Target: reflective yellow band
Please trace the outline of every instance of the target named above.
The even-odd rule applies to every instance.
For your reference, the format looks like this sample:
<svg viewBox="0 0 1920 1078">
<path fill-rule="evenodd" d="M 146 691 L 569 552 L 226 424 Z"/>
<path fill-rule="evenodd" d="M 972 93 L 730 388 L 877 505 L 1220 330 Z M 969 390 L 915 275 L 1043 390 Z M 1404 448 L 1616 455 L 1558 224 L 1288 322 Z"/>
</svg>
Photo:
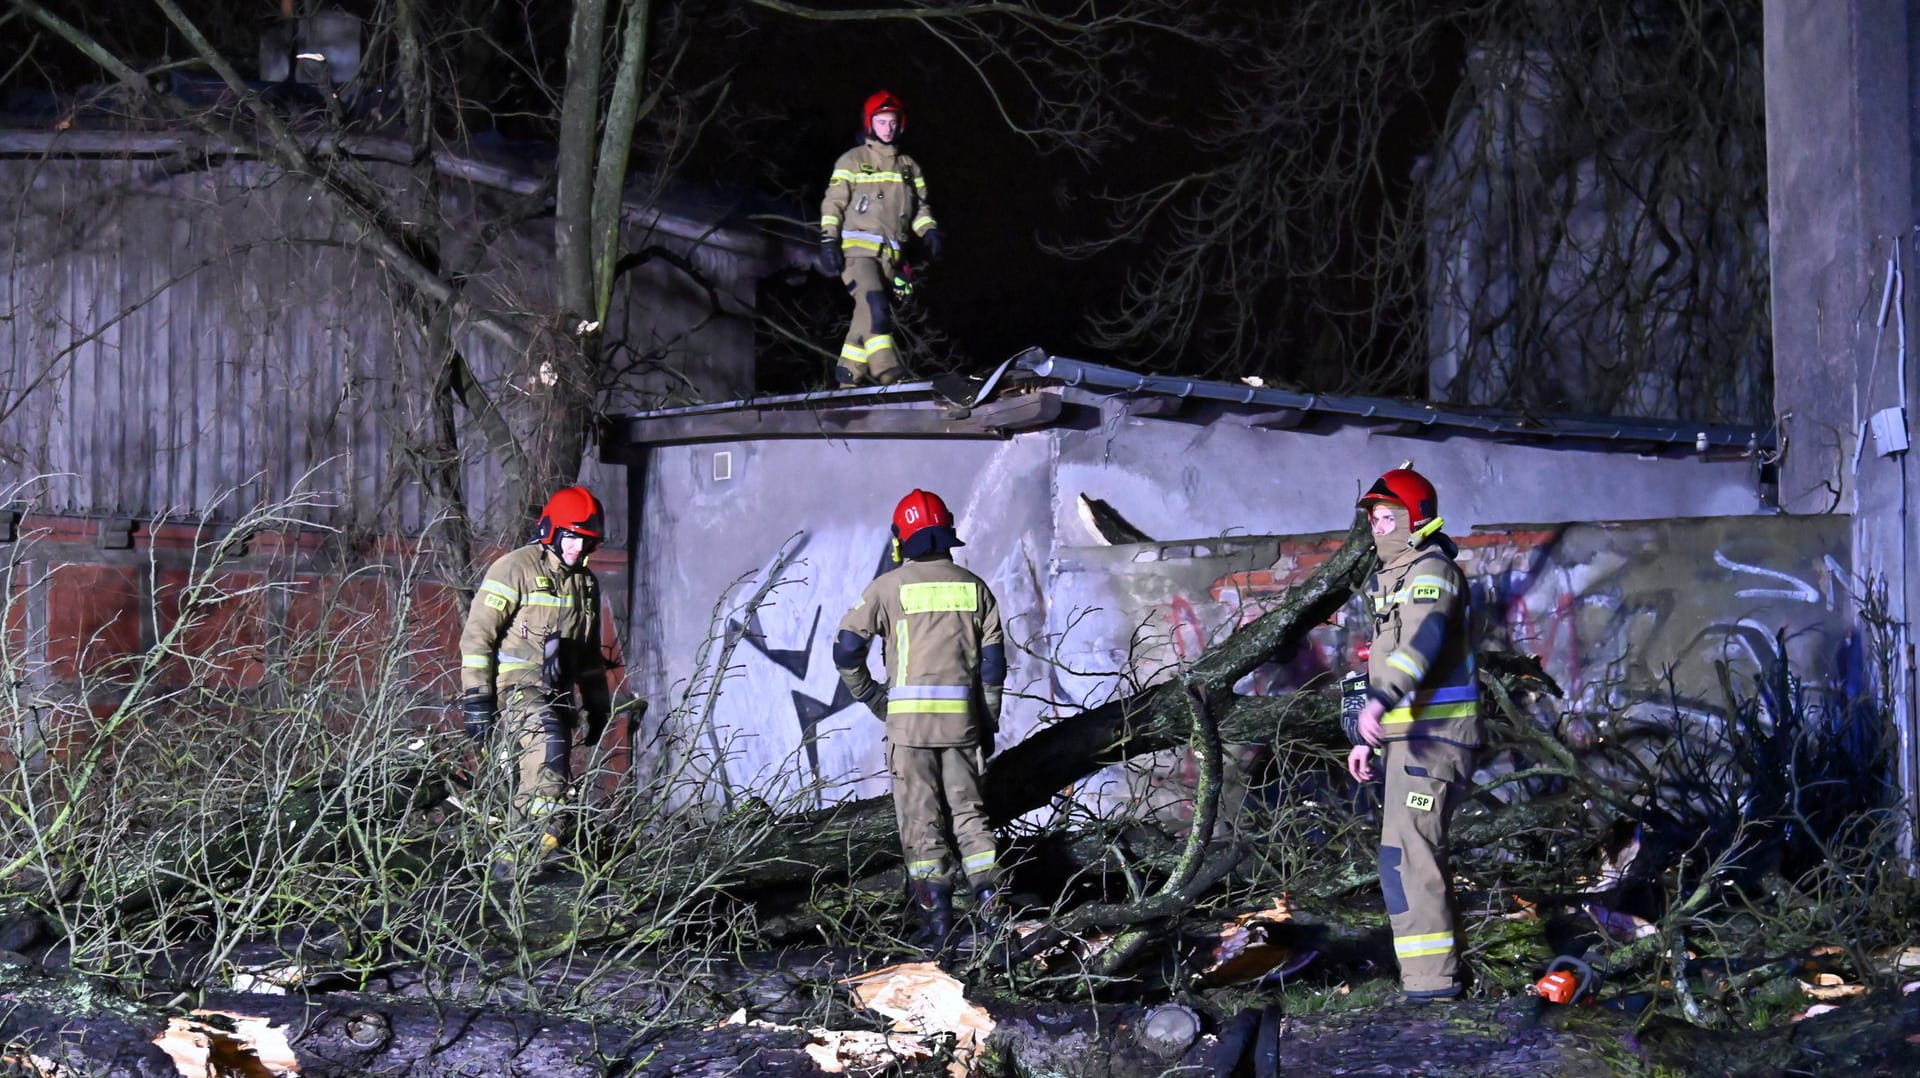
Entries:
<svg viewBox="0 0 1920 1078">
<path fill-rule="evenodd" d="M 916 699 L 896 700 L 890 694 L 888 702 L 888 715 L 919 714 L 968 714 L 971 708 L 970 700 L 922 700 Z"/>
<path fill-rule="evenodd" d="M 532 593 L 523 597 L 522 602 L 525 606 L 572 609 L 579 605 L 575 597 L 565 596 L 556 596 L 537 593 Z"/>
<path fill-rule="evenodd" d="M 996 866 L 997 859 L 996 850 L 987 850 L 964 856 L 962 863 L 962 868 L 965 874 L 970 877 L 982 875 Z"/>
<path fill-rule="evenodd" d="M 1408 675 L 1417 681 L 1426 674 L 1426 663 L 1413 653 L 1405 650 L 1398 650 L 1388 657 L 1387 662 L 1389 666 Z"/>
<path fill-rule="evenodd" d="M 978 588 L 973 582 L 914 582 L 901 586 L 899 594 L 904 611 L 909 614 L 940 612 L 972 612 L 979 608 Z"/>
<path fill-rule="evenodd" d="M 1395 951 L 1400 958 L 1450 953 L 1454 946 L 1454 935 L 1451 931 L 1447 932 L 1401 936 L 1395 937 Z"/>
<path fill-rule="evenodd" d="M 863 365 L 867 363 L 868 349 L 860 344 L 849 342 L 844 344 L 841 353 L 842 360 Z"/>
<path fill-rule="evenodd" d="M 481 590 L 493 593 L 518 602 L 522 594 L 516 589 L 506 584 L 490 579 L 482 581 Z"/>
<path fill-rule="evenodd" d="M 909 622 L 903 618 L 896 627 L 894 665 L 894 682 L 905 682 L 909 668 Z"/>
<path fill-rule="evenodd" d="M 1415 707 L 1401 707 L 1388 710 L 1382 719 L 1383 726 L 1404 725 L 1419 721 L 1435 721 L 1474 716 L 1478 710 L 1478 703 L 1470 701 L 1457 703 L 1438 703 Z"/>
<path fill-rule="evenodd" d="M 834 171 L 830 182 L 845 181 L 857 184 L 870 184 L 892 182 L 906 183 L 906 177 L 898 171 L 885 171 L 863 172 L 842 169 Z"/>
<path fill-rule="evenodd" d="M 884 351 L 889 351 L 893 349 L 893 343 L 890 335 L 878 335 L 867 338 L 865 346 L 867 355 L 871 357 L 877 353 Z"/>
<path fill-rule="evenodd" d="M 462 654 L 462 667 L 469 669 L 491 669 L 495 663 L 491 655 L 476 655 Z"/>
<path fill-rule="evenodd" d="M 862 238 L 843 238 L 842 245 L 845 249 L 877 252 L 881 250 L 883 245 L 879 242 Z M 892 249 L 890 244 L 887 249 Z"/>
<path fill-rule="evenodd" d="M 930 860 L 924 860 L 910 861 L 907 866 L 909 877 L 913 879 L 926 879 L 934 877 L 940 873 L 941 863 L 937 858 Z"/>
<path fill-rule="evenodd" d="M 822 239 L 830 240 L 836 237 L 832 234 L 837 231 L 841 221 L 840 217 L 836 215 L 823 215 L 820 220 L 822 232 L 827 233 Z"/>
<path fill-rule="evenodd" d="M 916 217 L 911 226 L 916 233 L 923 233 L 936 227 L 936 223 L 930 215 L 922 214 Z"/>
</svg>

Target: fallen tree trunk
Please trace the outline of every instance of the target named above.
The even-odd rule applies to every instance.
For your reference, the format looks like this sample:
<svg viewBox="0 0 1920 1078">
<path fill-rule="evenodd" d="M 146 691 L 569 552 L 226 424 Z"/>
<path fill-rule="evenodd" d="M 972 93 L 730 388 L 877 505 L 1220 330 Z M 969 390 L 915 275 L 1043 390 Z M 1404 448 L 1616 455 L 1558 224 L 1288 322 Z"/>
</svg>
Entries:
<svg viewBox="0 0 1920 1078">
<path fill-rule="evenodd" d="M 1222 741 L 1272 741 L 1281 725 L 1299 723 L 1303 735 L 1324 737 L 1337 727 L 1336 705 L 1322 696 L 1304 694 L 1270 697 L 1235 697 L 1230 687 L 1262 664 L 1287 655 L 1311 629 L 1327 621 L 1345 604 L 1376 562 L 1371 537 L 1364 518 L 1357 515 L 1340 548 L 1305 581 L 1290 590 L 1280 604 L 1205 652 L 1181 677 L 1052 723 L 994 757 L 983 775 L 982 790 L 990 817 L 1000 825 L 1046 805 L 1059 793 L 1090 774 L 1138 755 L 1186 745 L 1192 724 L 1186 694 L 1192 686 L 1215 704 Z M 899 856 L 891 798 L 880 797 L 847 803 L 791 818 L 747 859 L 729 884 L 738 887 L 801 884 L 844 870 L 855 877 L 887 866 Z"/>
</svg>

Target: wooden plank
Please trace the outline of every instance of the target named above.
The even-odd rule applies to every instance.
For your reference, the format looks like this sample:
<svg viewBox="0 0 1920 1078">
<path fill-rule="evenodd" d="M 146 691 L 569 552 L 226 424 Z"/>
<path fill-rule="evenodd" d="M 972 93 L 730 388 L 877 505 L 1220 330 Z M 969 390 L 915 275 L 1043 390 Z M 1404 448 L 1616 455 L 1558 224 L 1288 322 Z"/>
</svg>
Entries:
<svg viewBox="0 0 1920 1078">
<path fill-rule="evenodd" d="M 809 409 L 751 409 L 683 416 L 636 417 L 625 423 L 625 445 L 633 447 L 781 438 L 1004 438 L 1017 431 L 1045 426 L 1060 416 L 1061 406 L 1057 393 L 1038 392 L 996 401 L 965 413 L 936 403 L 906 407 L 850 406 Z"/>
</svg>

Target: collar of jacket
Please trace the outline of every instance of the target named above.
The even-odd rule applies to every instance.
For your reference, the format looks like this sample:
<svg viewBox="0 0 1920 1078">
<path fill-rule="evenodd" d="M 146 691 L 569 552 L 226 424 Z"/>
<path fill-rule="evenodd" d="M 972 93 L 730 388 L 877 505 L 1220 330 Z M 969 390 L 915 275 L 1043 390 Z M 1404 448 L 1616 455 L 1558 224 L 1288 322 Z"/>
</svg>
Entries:
<svg viewBox="0 0 1920 1078">
<path fill-rule="evenodd" d="M 1376 538 L 1376 549 L 1380 558 L 1382 572 L 1400 569 L 1418 559 L 1430 549 L 1437 549 L 1451 560 L 1457 558 L 1458 547 L 1444 532 L 1436 532 L 1409 544 L 1404 531 L 1397 530 L 1389 535 Z"/>
</svg>

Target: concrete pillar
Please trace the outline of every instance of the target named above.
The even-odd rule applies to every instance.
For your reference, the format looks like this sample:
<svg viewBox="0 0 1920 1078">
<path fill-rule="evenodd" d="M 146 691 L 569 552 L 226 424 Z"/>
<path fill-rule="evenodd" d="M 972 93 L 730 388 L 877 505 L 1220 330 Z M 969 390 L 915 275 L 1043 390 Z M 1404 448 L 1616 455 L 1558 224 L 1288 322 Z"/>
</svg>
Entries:
<svg viewBox="0 0 1920 1078">
<path fill-rule="evenodd" d="M 1764 34 L 1775 405 L 1784 447 L 1778 496 L 1784 512 L 1854 514 L 1852 569 L 1857 580 L 1885 585 L 1891 613 L 1904 626 L 1916 604 L 1920 568 L 1911 520 L 1920 466 L 1907 452 L 1882 453 L 1889 445 L 1864 428 L 1875 413 L 1892 407 L 1890 428 L 1908 438 L 1919 378 L 1900 350 L 1900 314 L 1904 311 L 1913 354 L 1920 357 L 1920 247 L 1915 246 L 1914 143 L 1915 28 L 1920 28 L 1920 0 L 1766 0 Z M 1910 795 L 1920 788 L 1920 744 L 1914 733 L 1912 636 L 1903 629 L 1895 642 L 1899 683 L 1885 687 L 1895 702 L 1901 734 L 1901 782 Z M 1905 279 L 1879 323 L 1896 246 Z"/>
</svg>

